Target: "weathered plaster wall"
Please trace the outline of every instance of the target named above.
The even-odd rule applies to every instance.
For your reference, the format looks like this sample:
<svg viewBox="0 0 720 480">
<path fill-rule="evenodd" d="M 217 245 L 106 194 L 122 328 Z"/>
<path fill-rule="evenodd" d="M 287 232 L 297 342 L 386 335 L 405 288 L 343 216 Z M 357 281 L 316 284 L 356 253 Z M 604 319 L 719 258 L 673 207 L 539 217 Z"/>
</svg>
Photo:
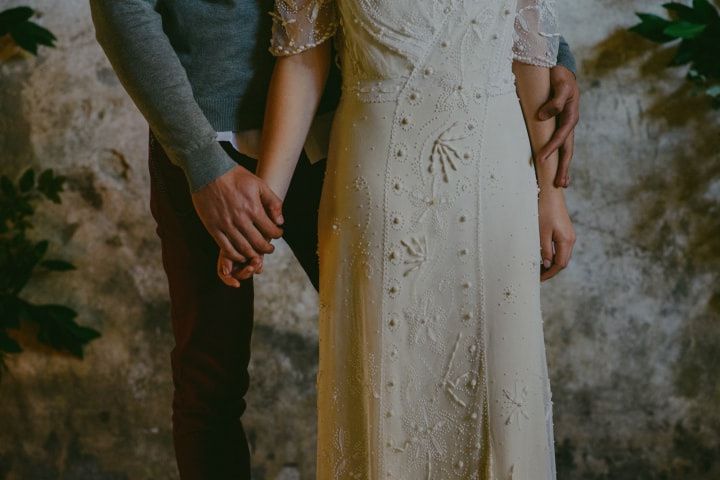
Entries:
<svg viewBox="0 0 720 480">
<path fill-rule="evenodd" d="M 634 22 L 633 11 L 660 11 L 657 0 L 560 0 L 564 31 L 578 57 L 583 98 L 583 119 L 578 135 L 572 187 L 567 194 L 579 236 L 572 267 L 543 289 L 546 338 L 553 387 L 559 479 L 720 479 L 720 181 L 720 113 L 709 110 L 703 97 L 692 97 L 679 72 L 663 69 L 670 57 L 623 31 Z M 147 205 L 146 125 L 123 91 L 95 42 L 86 0 L 1 1 L 0 7 L 30 3 L 44 13 L 41 21 L 60 37 L 57 50 L 42 49 L 39 58 L 0 64 L 0 163 L 3 172 L 18 173 L 28 165 L 53 167 L 70 178 L 63 205 L 44 208 L 37 233 L 54 240 L 54 252 L 74 261 L 78 271 L 37 280 L 30 292 L 33 298 L 66 302 L 81 311 L 81 321 L 102 331 L 103 337 L 92 344 L 83 362 L 34 350 L 9 361 L 10 373 L 0 383 L 0 479 L 176 479 L 171 443 L 169 352 L 172 345 L 165 285 L 154 228 Z M 312 479 L 314 456 L 314 378 L 316 367 L 316 295 L 284 247 L 270 261 L 258 284 L 257 327 L 254 339 L 253 379 L 246 424 L 253 444 L 256 479 Z"/>
</svg>

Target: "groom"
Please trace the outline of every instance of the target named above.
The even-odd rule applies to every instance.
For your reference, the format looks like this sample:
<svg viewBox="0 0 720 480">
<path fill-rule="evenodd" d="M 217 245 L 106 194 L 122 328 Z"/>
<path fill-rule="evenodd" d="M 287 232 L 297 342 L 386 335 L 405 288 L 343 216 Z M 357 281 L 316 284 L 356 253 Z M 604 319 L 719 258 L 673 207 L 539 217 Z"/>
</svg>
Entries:
<svg viewBox="0 0 720 480">
<path fill-rule="evenodd" d="M 173 411 L 173 437 L 180 475 L 183 480 L 250 479 L 250 453 L 240 419 L 245 409 L 244 397 L 249 385 L 248 368 L 253 317 L 253 281 L 243 280 L 236 289 L 221 283 L 215 268 L 219 246 L 235 261 L 247 265 L 247 273 L 261 273 L 261 257 L 274 251 L 269 239 L 284 237 L 317 289 L 318 275 L 316 224 L 330 114 L 339 95 L 339 72 L 332 72 L 320 114 L 310 135 L 284 204 L 253 173 L 258 152 L 265 101 L 274 61 L 268 51 L 270 37 L 272 0 L 89 0 L 98 38 L 122 83 L 150 125 L 149 165 L 151 176 L 151 209 L 161 241 L 163 264 L 168 278 L 175 345 L 171 357 L 174 386 Z M 563 43 L 552 77 L 554 95 L 540 114 L 559 117 L 555 138 L 537 155 L 543 157 L 560 148 L 561 160 L 555 185 L 567 186 L 567 175 L 573 147 L 573 132 L 578 116 L 578 92 L 574 74 L 574 61 L 567 45 Z M 220 272 L 232 283 L 233 272 Z"/>
</svg>

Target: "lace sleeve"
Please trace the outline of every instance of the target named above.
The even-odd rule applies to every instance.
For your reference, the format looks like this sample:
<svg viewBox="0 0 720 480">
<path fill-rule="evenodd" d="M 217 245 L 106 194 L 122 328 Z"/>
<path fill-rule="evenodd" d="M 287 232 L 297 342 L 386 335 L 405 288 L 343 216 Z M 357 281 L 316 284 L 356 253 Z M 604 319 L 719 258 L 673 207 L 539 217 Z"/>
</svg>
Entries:
<svg viewBox="0 0 720 480">
<path fill-rule="evenodd" d="M 273 18 L 273 25 L 270 52 L 276 56 L 285 56 L 299 53 L 305 50 L 315 47 L 334 35 L 338 24 L 335 0 L 275 0 L 275 10 L 270 13 Z"/>
<path fill-rule="evenodd" d="M 546 67 L 552 67 L 556 65 L 558 52 L 560 35 L 558 31 L 554 0 L 518 0 L 513 51 L 513 59 L 528 64 Z"/>
</svg>

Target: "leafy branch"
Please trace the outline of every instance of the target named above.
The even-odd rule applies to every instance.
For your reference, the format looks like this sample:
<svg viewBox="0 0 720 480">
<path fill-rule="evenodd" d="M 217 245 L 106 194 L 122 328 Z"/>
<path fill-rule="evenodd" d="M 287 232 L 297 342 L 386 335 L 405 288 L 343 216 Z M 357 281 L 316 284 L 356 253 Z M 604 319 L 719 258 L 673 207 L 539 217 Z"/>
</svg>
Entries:
<svg viewBox="0 0 720 480">
<path fill-rule="evenodd" d="M 663 7 L 669 11 L 670 19 L 647 13 L 636 13 L 641 22 L 629 29 L 654 43 L 663 44 L 679 41 L 675 55 L 671 62 L 671 66 L 689 65 L 687 78 L 711 97 L 714 108 L 720 108 L 720 12 L 707 0 L 693 0 L 691 6 L 676 2 L 664 3 Z"/>
<path fill-rule="evenodd" d="M 31 8 L 26 6 L 22 6 L 5 10 L 0 13 L 0 38 L 7 35 L 21 48 L 36 56 L 39 45 L 44 45 L 53 48 L 56 38 L 50 31 L 30 20 L 37 13 Z"/>
<path fill-rule="evenodd" d="M 67 352 L 79 358 L 83 358 L 83 346 L 101 335 L 96 330 L 79 325 L 74 321 L 78 313 L 66 306 L 57 304 L 34 304 L 22 298 L 21 293 L 37 272 L 61 272 L 75 269 L 74 265 L 64 260 L 45 257 L 49 244 L 48 240 L 32 241 L 26 233 L 32 228 L 31 220 L 35 212 L 35 205 L 38 201 L 47 200 L 57 204 L 61 203 L 60 194 L 63 190 L 65 178 L 54 174 L 51 168 L 36 176 L 34 169 L 27 169 L 15 183 L 4 175 L 0 176 L 0 366 L 4 366 L 4 355 L 23 352 L 21 345 L 10 335 L 10 331 L 19 329 L 22 322 L 29 322 L 37 329 L 37 341 L 58 351 Z"/>
</svg>

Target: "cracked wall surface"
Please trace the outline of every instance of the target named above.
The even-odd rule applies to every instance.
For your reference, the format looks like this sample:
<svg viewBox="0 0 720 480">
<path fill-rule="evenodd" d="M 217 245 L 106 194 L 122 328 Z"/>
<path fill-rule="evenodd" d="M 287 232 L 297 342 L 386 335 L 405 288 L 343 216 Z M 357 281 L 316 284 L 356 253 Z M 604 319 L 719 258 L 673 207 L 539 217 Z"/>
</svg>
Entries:
<svg viewBox="0 0 720 480">
<path fill-rule="evenodd" d="M 559 0 L 562 30 L 578 58 L 583 99 L 569 202 L 578 235 L 572 267 L 542 289 L 546 341 L 553 393 L 559 479 L 565 480 L 720 479 L 720 113 L 683 81 L 684 71 L 665 68 L 672 55 L 626 32 L 638 10 L 662 13 L 659 0 Z M 153 222 L 148 208 L 147 126 L 119 84 L 96 42 L 86 0 L 2 1 L 0 7 L 30 4 L 43 14 L 39 21 L 59 36 L 58 49 L 41 49 L 39 57 L 0 63 L 0 163 L 3 172 L 14 176 L 28 166 L 51 167 L 69 178 L 62 204 L 41 207 L 35 233 L 52 241 L 51 253 L 72 260 L 78 271 L 35 279 L 27 295 L 34 300 L 67 303 L 80 312 L 80 322 L 101 330 L 103 337 L 91 344 L 83 361 L 52 354 L 36 346 L 8 361 L 9 370 L 0 383 L 0 479 L 157 480 L 177 478 L 171 442 L 169 353 L 173 342 L 168 319 L 168 299 Z M 317 296 L 287 249 L 281 246 L 257 281 L 256 322 L 253 344 L 252 382 L 245 423 L 253 450 L 255 479 L 313 479 Z"/>
</svg>

